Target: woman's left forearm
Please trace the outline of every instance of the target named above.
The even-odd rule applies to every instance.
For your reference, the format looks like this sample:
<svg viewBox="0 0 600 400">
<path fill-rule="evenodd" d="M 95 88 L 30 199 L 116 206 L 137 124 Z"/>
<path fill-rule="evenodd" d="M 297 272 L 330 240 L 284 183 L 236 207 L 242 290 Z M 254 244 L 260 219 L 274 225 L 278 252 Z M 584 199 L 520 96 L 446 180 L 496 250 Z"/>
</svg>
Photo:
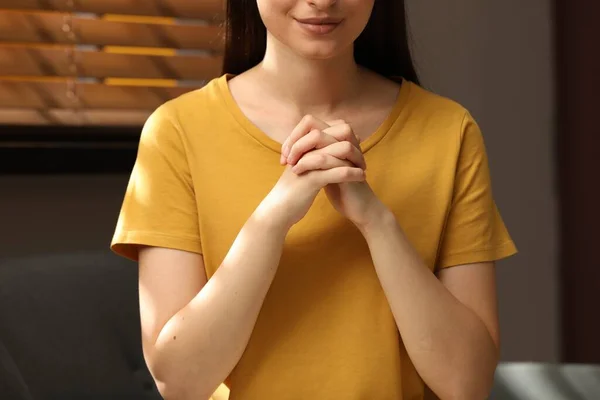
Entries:
<svg viewBox="0 0 600 400">
<path fill-rule="evenodd" d="M 377 274 L 386 296 L 408 354 L 418 372 L 428 386 L 442 399 L 478 400 L 487 398 L 493 381 L 493 376 L 498 360 L 498 350 L 489 332 L 480 318 L 451 294 L 426 265 L 409 241 L 391 212 L 382 204 L 370 219 L 369 225 L 359 227 L 369 246 Z"/>
</svg>

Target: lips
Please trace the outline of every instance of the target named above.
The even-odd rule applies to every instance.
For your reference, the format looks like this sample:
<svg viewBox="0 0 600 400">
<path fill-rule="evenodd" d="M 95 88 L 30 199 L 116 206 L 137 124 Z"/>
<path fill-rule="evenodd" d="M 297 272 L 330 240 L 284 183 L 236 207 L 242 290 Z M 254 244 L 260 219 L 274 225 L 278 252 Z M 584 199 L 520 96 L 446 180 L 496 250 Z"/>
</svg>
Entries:
<svg viewBox="0 0 600 400">
<path fill-rule="evenodd" d="M 328 18 L 306 18 L 304 19 L 295 19 L 299 22 L 304 24 L 315 25 L 336 25 L 340 23 L 342 19 Z"/>
<path fill-rule="evenodd" d="M 307 18 L 303 19 L 295 19 L 305 31 L 312 34 L 319 34 L 319 35 L 331 33 L 333 31 L 339 26 L 342 21 L 343 20 L 331 18 Z"/>
</svg>

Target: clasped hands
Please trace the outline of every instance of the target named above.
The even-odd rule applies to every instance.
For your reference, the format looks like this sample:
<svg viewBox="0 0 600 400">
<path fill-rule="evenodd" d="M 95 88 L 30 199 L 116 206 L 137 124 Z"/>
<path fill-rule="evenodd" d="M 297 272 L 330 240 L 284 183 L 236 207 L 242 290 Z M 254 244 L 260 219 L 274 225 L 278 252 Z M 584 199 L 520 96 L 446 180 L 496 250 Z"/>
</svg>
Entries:
<svg viewBox="0 0 600 400">
<path fill-rule="evenodd" d="M 292 174 L 298 178 L 314 176 L 313 183 L 309 188 L 318 191 L 323 187 L 328 198 L 335 209 L 361 229 L 365 227 L 387 211 L 366 182 L 366 164 L 358 139 L 349 124 L 342 120 L 325 122 L 311 116 L 306 116 L 297 126 L 282 146 L 282 151 L 280 163 L 287 166 L 283 178 L 287 175 Z"/>
</svg>

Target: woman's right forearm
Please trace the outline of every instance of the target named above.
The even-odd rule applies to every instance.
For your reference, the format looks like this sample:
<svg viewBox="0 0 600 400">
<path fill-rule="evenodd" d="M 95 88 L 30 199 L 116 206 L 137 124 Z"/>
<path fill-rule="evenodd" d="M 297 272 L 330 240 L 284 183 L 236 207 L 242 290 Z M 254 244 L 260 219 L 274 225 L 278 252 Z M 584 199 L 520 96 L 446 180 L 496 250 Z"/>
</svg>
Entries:
<svg viewBox="0 0 600 400">
<path fill-rule="evenodd" d="M 276 273 L 288 228 L 262 213 L 256 211 L 241 230 L 221 265 L 197 296 L 165 325 L 158 337 L 152 353 L 150 369 L 166 399 L 206 399 L 230 373 L 242 356 L 252 332 L 265 297 Z"/>
</svg>

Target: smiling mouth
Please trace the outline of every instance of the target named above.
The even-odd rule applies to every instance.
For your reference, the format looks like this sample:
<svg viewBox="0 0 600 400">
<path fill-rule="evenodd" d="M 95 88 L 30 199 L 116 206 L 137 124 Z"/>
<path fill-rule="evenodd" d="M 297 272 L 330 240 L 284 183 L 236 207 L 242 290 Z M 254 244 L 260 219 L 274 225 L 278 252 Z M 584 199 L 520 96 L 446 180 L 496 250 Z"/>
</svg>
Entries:
<svg viewBox="0 0 600 400">
<path fill-rule="evenodd" d="M 313 18 L 309 19 L 296 19 L 296 20 L 304 30 L 310 33 L 315 34 L 327 34 L 332 32 L 341 24 L 342 20 L 329 19 L 317 18 Z"/>
<path fill-rule="evenodd" d="M 341 19 L 331 18 L 307 18 L 303 19 L 296 19 L 297 21 L 301 23 L 317 25 L 326 24 L 339 24 L 341 21 Z"/>
</svg>

